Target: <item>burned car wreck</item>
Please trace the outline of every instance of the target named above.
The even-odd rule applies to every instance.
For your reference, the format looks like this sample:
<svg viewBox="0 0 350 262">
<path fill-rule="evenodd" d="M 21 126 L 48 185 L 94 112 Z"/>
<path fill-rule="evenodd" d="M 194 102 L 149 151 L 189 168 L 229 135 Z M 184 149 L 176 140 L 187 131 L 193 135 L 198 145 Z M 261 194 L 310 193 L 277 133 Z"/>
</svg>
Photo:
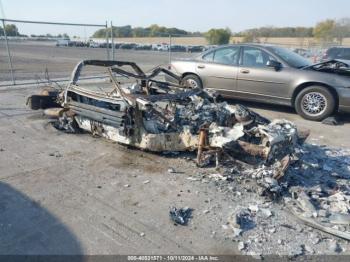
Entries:
<svg viewBox="0 0 350 262">
<path fill-rule="evenodd" d="M 39 95 L 33 95 L 27 99 L 31 109 L 45 109 L 44 113 L 53 119 L 52 123 L 58 129 L 68 133 L 78 133 L 85 131 L 130 147 L 155 152 L 171 152 L 192 151 L 190 161 L 194 160 L 199 167 L 214 166 L 221 168 L 197 170 L 185 179 L 192 183 L 212 183 L 222 192 L 226 192 L 225 197 L 235 203 L 226 222 L 222 227 L 226 235 L 234 241 L 240 241 L 239 250 L 245 254 L 252 252 L 271 252 L 271 243 L 276 243 L 273 248 L 291 255 L 306 253 L 298 238 L 314 243 L 315 236 L 309 238 L 309 232 L 314 229 L 345 241 L 350 240 L 350 213 L 349 158 L 343 158 L 350 153 L 304 143 L 309 134 L 308 130 L 300 130 L 291 122 L 284 120 L 269 120 L 239 104 L 233 106 L 220 101 L 216 93 L 201 89 L 191 89 L 176 75 L 164 68 L 159 67 L 146 74 L 134 62 L 87 60 L 79 63 L 74 70 L 70 82 L 63 90 L 46 89 Z M 187 225 L 192 218 L 192 208 L 172 206 L 169 213 L 170 220 L 177 225 Z M 109 74 L 103 80 L 86 82 L 80 77 L 83 69 L 90 66 L 98 67 Z M 161 73 L 173 78 L 172 82 L 163 81 Z M 309 227 L 307 234 L 296 228 L 303 226 Z M 289 239 L 288 244 L 282 245 L 278 238 Z M 208 213 L 209 208 L 202 212 L 202 216 Z M 317 237 L 317 243 L 322 242 L 321 237 Z M 168 173 L 175 173 L 175 171 L 169 168 Z"/>
<path fill-rule="evenodd" d="M 32 109 L 46 109 L 45 114 L 57 119 L 54 124 L 59 129 L 72 133 L 84 130 L 122 144 L 154 152 L 179 151 L 197 151 L 197 164 L 202 167 L 212 160 L 219 164 L 222 158 L 231 158 L 253 164 L 260 163 L 273 164 L 276 160 L 280 160 L 292 153 L 296 144 L 305 140 L 306 136 L 299 133 L 293 123 L 283 120 L 276 120 L 271 122 L 241 105 L 232 106 L 224 102 L 218 102 L 215 94 L 202 89 L 191 89 L 186 87 L 186 83 L 181 83 L 181 78 L 164 68 L 158 67 L 148 74 L 144 73 L 134 62 L 87 60 L 79 62 L 73 72 L 70 81 L 64 91 L 30 96 L 28 101 Z M 101 82 L 80 83 L 79 79 L 82 69 L 87 66 L 95 66 L 105 68 L 108 73 L 108 79 Z M 176 83 L 158 80 L 161 73 L 176 79 Z M 126 83 L 120 83 L 120 78 L 134 81 Z"/>
</svg>

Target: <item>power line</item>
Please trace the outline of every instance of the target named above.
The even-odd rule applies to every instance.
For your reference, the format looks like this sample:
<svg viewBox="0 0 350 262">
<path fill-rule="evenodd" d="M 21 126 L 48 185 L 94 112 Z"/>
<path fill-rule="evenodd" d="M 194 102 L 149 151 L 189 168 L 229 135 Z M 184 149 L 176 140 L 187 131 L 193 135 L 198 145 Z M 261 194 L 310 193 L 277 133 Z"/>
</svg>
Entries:
<svg viewBox="0 0 350 262">
<path fill-rule="evenodd" d="M 42 24 L 59 25 L 77 26 L 82 26 L 99 27 L 106 27 L 106 25 L 98 24 L 87 24 L 73 23 L 55 22 L 39 21 L 21 20 L 10 19 L 0 18 L 0 20 L 6 21 L 9 22 L 27 23 L 38 24 Z"/>
</svg>

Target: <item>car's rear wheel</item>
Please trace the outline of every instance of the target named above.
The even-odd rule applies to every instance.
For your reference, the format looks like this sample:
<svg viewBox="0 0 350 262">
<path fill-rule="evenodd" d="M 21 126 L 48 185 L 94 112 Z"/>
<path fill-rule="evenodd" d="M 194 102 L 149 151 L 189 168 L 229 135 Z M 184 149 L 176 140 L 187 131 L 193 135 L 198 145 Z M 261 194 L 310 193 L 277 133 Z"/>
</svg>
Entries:
<svg viewBox="0 0 350 262">
<path fill-rule="evenodd" d="M 295 100 L 295 108 L 298 114 L 304 118 L 310 120 L 316 121 L 320 121 L 326 118 L 332 114 L 335 109 L 336 103 L 335 99 L 333 95 L 327 88 L 320 86 L 311 86 L 302 90 L 297 96 Z"/>
<path fill-rule="evenodd" d="M 183 77 L 182 81 L 185 86 L 192 89 L 199 88 L 203 88 L 202 82 L 200 78 L 197 76 L 193 74 L 190 74 Z"/>
</svg>

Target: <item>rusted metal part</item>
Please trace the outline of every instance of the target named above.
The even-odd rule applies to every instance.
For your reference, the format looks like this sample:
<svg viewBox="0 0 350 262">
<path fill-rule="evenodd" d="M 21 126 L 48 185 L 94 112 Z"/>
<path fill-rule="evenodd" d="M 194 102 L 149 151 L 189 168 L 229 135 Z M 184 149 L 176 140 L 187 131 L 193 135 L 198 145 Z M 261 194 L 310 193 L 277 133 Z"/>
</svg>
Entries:
<svg viewBox="0 0 350 262">
<path fill-rule="evenodd" d="M 49 117 L 53 118 L 57 118 L 61 117 L 63 113 L 65 110 L 66 109 L 59 107 L 61 108 L 49 108 L 44 110 L 44 114 Z"/>
<path fill-rule="evenodd" d="M 137 63 L 120 61 L 102 60 L 82 60 L 82 61 L 78 63 L 72 73 L 71 79 L 69 85 L 75 85 L 79 79 L 82 70 L 84 66 L 88 65 L 93 66 L 109 67 L 116 66 L 122 67 L 123 66 L 129 66 L 136 72 L 135 76 L 141 77 L 145 77 L 145 75 L 143 71 L 135 64 Z M 126 73 L 127 71 L 122 70 Z"/>
<path fill-rule="evenodd" d="M 339 237 L 343 239 L 348 240 L 350 241 L 350 232 L 343 232 L 339 230 L 329 227 L 327 227 L 319 223 L 313 219 L 308 217 L 303 216 L 303 214 L 295 210 L 295 209 L 293 206 L 289 205 L 288 211 L 289 209 L 291 213 L 303 223 L 306 225 L 319 230 L 323 232 L 327 233 L 331 235 Z"/>
<path fill-rule="evenodd" d="M 203 128 L 199 132 L 199 139 L 197 155 L 197 165 L 201 166 L 201 163 L 203 151 L 206 145 L 207 137 L 207 130 Z"/>
<path fill-rule="evenodd" d="M 259 157 L 263 159 L 267 159 L 269 154 L 269 148 L 265 146 L 259 145 L 254 144 L 243 141 L 239 141 L 238 139 L 237 143 L 237 147 L 235 148 L 231 148 L 229 149 L 235 150 L 237 154 L 246 153 L 254 157 Z"/>
<path fill-rule="evenodd" d="M 118 95 L 127 103 L 131 105 L 135 105 L 136 101 L 136 99 L 135 98 L 131 96 L 126 94 L 122 89 L 117 81 L 113 75 L 111 68 L 108 68 L 108 73 L 109 71 L 110 78 L 114 86 L 117 91 Z"/>
<path fill-rule="evenodd" d="M 279 180 L 284 176 L 290 164 L 290 162 L 291 160 L 289 155 L 286 155 L 280 162 L 280 167 L 276 168 L 275 173 L 273 176 L 274 179 Z"/>
<path fill-rule="evenodd" d="M 215 166 L 218 167 L 220 163 L 220 158 L 222 154 L 223 149 L 210 146 L 208 128 L 201 128 L 199 132 L 198 139 L 197 158 L 196 162 L 197 166 L 201 167 L 205 164 L 203 162 L 205 157 L 210 157 L 214 155 L 215 157 Z"/>
</svg>

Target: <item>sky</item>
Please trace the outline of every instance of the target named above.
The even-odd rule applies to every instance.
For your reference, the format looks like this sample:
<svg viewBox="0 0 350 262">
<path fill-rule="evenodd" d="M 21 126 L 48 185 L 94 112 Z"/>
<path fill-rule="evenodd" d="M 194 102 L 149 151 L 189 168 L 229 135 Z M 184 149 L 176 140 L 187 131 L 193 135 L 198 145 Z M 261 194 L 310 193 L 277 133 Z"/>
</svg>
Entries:
<svg viewBox="0 0 350 262">
<path fill-rule="evenodd" d="M 129 25 L 145 27 L 154 24 L 170 27 L 175 27 L 189 31 L 198 31 L 205 32 L 212 28 L 229 28 L 234 32 L 256 27 L 267 26 L 281 27 L 288 26 L 313 26 L 319 21 L 329 18 L 335 19 L 350 16 L 350 0 L 222 0 L 104 0 L 12 0 L 1 0 L 5 18 L 10 19 L 60 22 L 83 23 L 104 24 L 108 21 L 112 21 L 115 26 Z M 26 34 L 67 33 L 71 35 L 90 36 L 97 28 L 37 25 L 29 24 L 17 24 L 20 32 Z"/>
</svg>

